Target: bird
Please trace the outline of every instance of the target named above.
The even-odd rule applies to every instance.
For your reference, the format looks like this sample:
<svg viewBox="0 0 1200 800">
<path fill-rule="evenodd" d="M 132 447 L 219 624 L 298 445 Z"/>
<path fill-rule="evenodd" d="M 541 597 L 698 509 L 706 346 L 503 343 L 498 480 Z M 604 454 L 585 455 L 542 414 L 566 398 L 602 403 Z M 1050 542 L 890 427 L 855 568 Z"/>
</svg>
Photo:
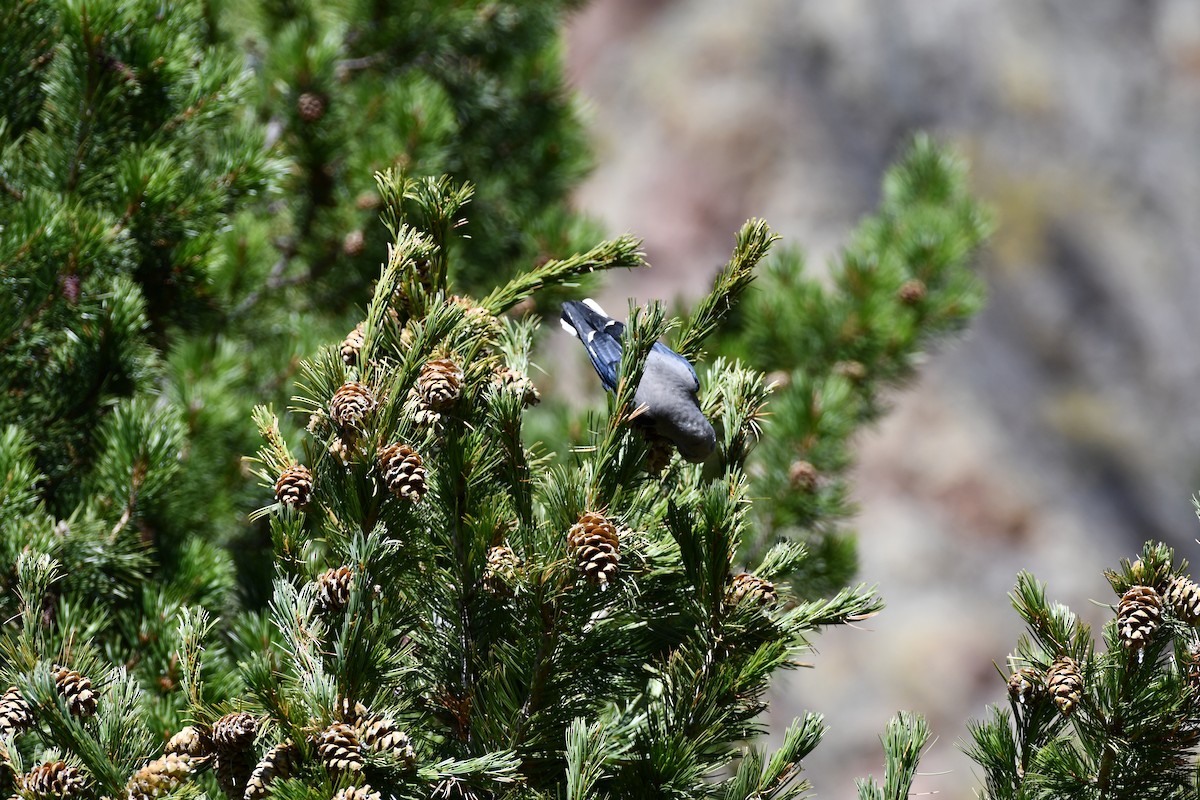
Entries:
<svg viewBox="0 0 1200 800">
<path fill-rule="evenodd" d="M 655 342 L 648 355 L 642 377 L 634 395 L 635 407 L 646 409 L 636 417 L 655 433 L 671 442 L 686 461 L 701 463 L 715 450 L 716 438 L 714 428 L 701 411 L 697 397 L 699 382 L 695 369 L 687 359 L 660 342 Z M 608 315 L 594 300 L 589 298 L 582 301 L 568 301 L 562 304 L 561 323 L 563 328 L 581 341 L 602 383 L 608 391 L 615 391 L 623 348 L 624 324 Z"/>
</svg>

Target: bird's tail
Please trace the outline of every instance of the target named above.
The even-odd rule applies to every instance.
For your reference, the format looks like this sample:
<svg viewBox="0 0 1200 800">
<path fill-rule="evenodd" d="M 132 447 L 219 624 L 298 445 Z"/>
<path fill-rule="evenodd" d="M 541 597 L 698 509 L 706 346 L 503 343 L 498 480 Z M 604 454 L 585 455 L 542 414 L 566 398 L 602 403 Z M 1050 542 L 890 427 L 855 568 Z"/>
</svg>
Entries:
<svg viewBox="0 0 1200 800">
<path fill-rule="evenodd" d="M 581 301 L 567 301 L 562 304 L 560 323 L 565 331 L 582 339 L 590 332 L 605 329 L 615 322 L 591 297 Z"/>
</svg>

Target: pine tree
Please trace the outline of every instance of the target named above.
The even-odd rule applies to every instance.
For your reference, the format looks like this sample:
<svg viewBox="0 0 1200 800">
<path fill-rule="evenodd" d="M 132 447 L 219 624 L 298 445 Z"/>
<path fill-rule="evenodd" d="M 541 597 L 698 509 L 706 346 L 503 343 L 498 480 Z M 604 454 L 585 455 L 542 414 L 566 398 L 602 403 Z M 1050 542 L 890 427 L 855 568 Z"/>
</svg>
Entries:
<svg viewBox="0 0 1200 800">
<path fill-rule="evenodd" d="M 1026 572 L 1020 575 L 1011 601 L 1028 628 L 1009 660 L 1008 707 L 994 706 L 987 720 L 972 722 L 967 752 L 983 768 L 985 798 L 1094 798 L 1101 800 L 1144 798 L 1195 798 L 1198 789 L 1197 746 L 1200 742 L 1199 647 L 1192 611 L 1196 592 L 1185 560 L 1177 563 L 1170 547 L 1147 542 L 1140 558 L 1106 574 L 1117 598 L 1102 632 L 1103 648 L 1093 638 L 1090 630 L 1065 606 L 1047 603 L 1045 588 Z"/>
</svg>

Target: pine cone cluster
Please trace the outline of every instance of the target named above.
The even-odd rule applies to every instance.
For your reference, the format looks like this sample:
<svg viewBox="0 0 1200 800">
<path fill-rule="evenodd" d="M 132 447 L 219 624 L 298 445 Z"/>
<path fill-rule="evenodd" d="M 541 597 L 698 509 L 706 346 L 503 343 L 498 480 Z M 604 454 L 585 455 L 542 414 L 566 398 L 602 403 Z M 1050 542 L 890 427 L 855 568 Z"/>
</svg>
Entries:
<svg viewBox="0 0 1200 800">
<path fill-rule="evenodd" d="M 222 790 L 230 800 L 240 800 L 244 795 L 248 781 L 256 761 L 256 756 L 253 746 L 258 726 L 257 719 L 246 712 L 233 712 L 222 717 L 213 723 L 211 737 L 217 756 L 215 766 L 216 777 Z"/>
<path fill-rule="evenodd" d="M 278 502 L 301 509 L 305 508 L 311 501 L 314 485 L 312 473 L 305 465 L 297 464 L 285 469 L 280 475 L 275 484 L 275 495 Z"/>
<path fill-rule="evenodd" d="M 358 381 L 350 381 L 343 384 L 335 393 L 329 403 L 330 418 L 344 435 L 354 435 L 361 428 L 364 421 L 377 407 L 377 401 L 370 387 Z"/>
<path fill-rule="evenodd" d="M 377 460 L 379 469 L 390 492 L 397 497 L 415 502 L 419 502 L 427 492 L 427 471 L 420 456 L 410 446 L 400 443 L 394 443 L 379 451 Z"/>
<path fill-rule="evenodd" d="M 501 391 L 511 392 L 520 396 L 524 407 L 529 407 L 539 404 L 541 398 L 540 393 L 529 377 L 521 371 L 506 366 L 497 368 L 494 374 L 493 381 Z"/>
<path fill-rule="evenodd" d="M 735 606 L 747 600 L 765 608 L 773 607 L 779 600 L 774 585 L 768 581 L 750 573 L 741 573 L 733 577 L 726 591 L 725 600 L 727 605 Z"/>
<path fill-rule="evenodd" d="M 1027 704 L 1045 689 L 1044 679 L 1040 672 L 1030 667 L 1023 667 L 1013 672 L 1010 676 L 1007 683 L 1010 696 L 1019 703 L 1023 705 Z"/>
<path fill-rule="evenodd" d="M 499 545 L 490 548 L 487 555 L 487 560 L 482 578 L 482 583 L 485 591 L 497 595 L 506 595 L 511 593 L 511 585 L 514 581 L 521 564 L 520 559 L 511 548 L 506 545 Z"/>
<path fill-rule="evenodd" d="M 17 686 L 12 686 L 0 698 L 0 737 L 19 734 L 29 729 L 33 723 L 33 713 L 32 708 L 24 699 Z"/>
<path fill-rule="evenodd" d="M 576 555 L 578 567 L 590 583 L 604 587 L 610 584 L 616 579 L 619 569 L 619 537 L 613 524 L 600 514 L 595 512 L 585 512 L 576 524 L 572 526 L 568 533 L 568 544 Z"/>
<path fill-rule="evenodd" d="M 25 793 L 39 800 L 55 798 L 61 800 L 67 800 L 81 795 L 87 784 L 86 778 L 80 770 L 61 761 L 55 761 L 42 764 L 33 768 L 21 778 L 21 784 Z"/>
<path fill-rule="evenodd" d="M 187 779 L 196 773 L 207 760 L 198 759 L 186 754 L 168 753 L 162 757 L 152 760 L 132 775 L 126 787 L 126 800 L 152 800 L 173 791 Z"/>
<path fill-rule="evenodd" d="M 353 580 L 353 574 L 349 567 L 343 566 L 327 570 L 316 579 L 317 589 L 316 603 L 323 613 L 339 613 L 345 609 L 348 603 L 350 590 Z"/>
<path fill-rule="evenodd" d="M 345 338 L 341 345 L 340 350 L 343 361 L 347 366 L 354 366 L 358 363 L 358 359 L 364 340 L 364 327 L 365 323 L 360 322 Z"/>
<path fill-rule="evenodd" d="M 1144 648 L 1153 634 L 1160 624 L 1163 608 L 1163 600 L 1155 589 L 1149 586 L 1134 586 L 1125 592 L 1119 603 L 1117 624 L 1119 637 L 1125 647 L 1138 650 Z"/>
<path fill-rule="evenodd" d="M 463 370 L 455 362 L 448 358 L 439 358 L 428 361 L 422 368 L 416 383 L 416 387 L 421 400 L 427 408 L 438 411 L 444 410 L 455 402 L 461 393 L 464 377 Z"/>
<path fill-rule="evenodd" d="M 58 694 L 63 697 L 71 715 L 83 719 L 93 716 L 96 712 L 97 700 L 97 695 L 92 688 L 92 684 L 90 680 L 77 671 L 64 667 L 55 667 L 54 674 Z"/>
<path fill-rule="evenodd" d="M 1083 679 L 1077 662 L 1072 658 L 1064 656 L 1055 660 L 1048 670 L 1046 680 L 1047 689 L 1061 712 L 1065 716 L 1069 716 L 1082 699 Z"/>
<path fill-rule="evenodd" d="M 253 770 L 246 783 L 243 800 L 259 800 L 266 796 L 268 786 L 273 780 L 289 777 L 295 770 L 299 763 L 300 750 L 291 740 L 286 740 L 269 749 Z"/>
<path fill-rule="evenodd" d="M 1195 626 L 1200 620 L 1200 586 L 1184 576 L 1176 576 L 1171 579 L 1166 588 L 1163 598 L 1166 604 L 1180 620 L 1189 625 Z"/>
</svg>

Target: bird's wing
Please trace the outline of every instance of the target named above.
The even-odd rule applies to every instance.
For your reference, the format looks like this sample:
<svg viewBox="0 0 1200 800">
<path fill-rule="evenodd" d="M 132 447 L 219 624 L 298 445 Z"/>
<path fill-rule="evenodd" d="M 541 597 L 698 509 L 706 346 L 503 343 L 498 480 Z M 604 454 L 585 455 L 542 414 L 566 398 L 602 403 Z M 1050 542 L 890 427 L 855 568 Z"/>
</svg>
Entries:
<svg viewBox="0 0 1200 800">
<path fill-rule="evenodd" d="M 690 390 L 693 394 L 699 390 L 699 381 L 693 365 L 685 358 L 660 342 L 655 342 L 651 350 L 658 353 L 666 359 L 666 363 L 671 365 L 673 369 L 679 373 L 682 379 L 683 375 L 690 376 L 691 384 Z"/>
<path fill-rule="evenodd" d="M 594 367 L 606 389 L 615 392 L 622 351 L 621 340 L 625 327 L 622 323 L 606 315 L 594 301 L 566 301 L 562 307 L 561 321 L 564 329 L 578 337 L 583 344 Z"/>
</svg>

